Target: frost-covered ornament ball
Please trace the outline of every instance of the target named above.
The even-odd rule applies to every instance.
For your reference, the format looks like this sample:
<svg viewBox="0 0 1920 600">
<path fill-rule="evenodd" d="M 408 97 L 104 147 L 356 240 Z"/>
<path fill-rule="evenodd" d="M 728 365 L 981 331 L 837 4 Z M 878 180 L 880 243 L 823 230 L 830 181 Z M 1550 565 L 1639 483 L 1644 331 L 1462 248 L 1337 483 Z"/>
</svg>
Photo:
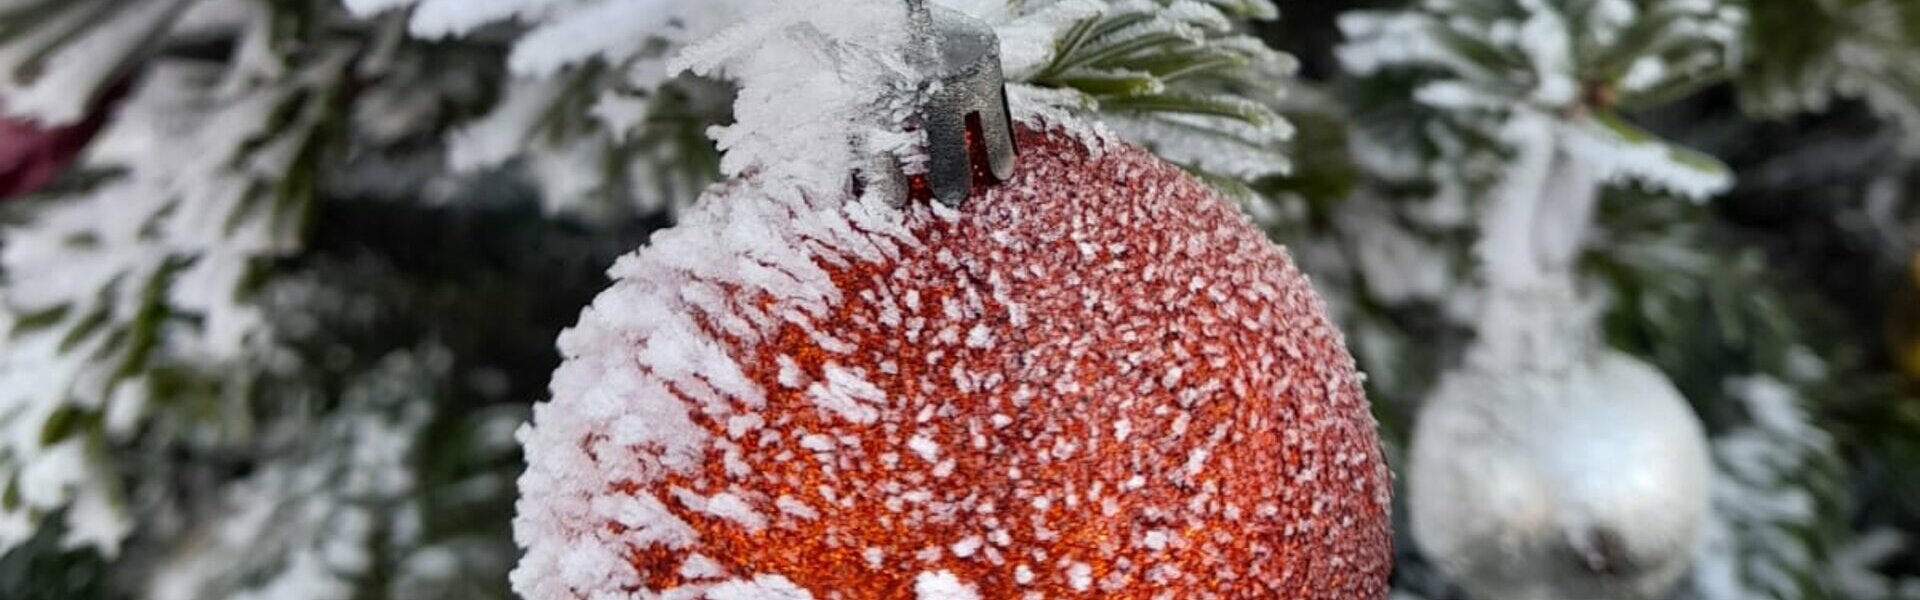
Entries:
<svg viewBox="0 0 1920 600">
<path fill-rule="evenodd" d="M 527 552 L 512 577 L 516 591 L 533 600 L 589 598 L 1203 598 L 1380 599 L 1390 567 L 1389 477 L 1351 359 L 1304 276 L 1227 200 L 1177 168 L 1133 147 L 1021 126 L 1018 175 L 1002 185 L 980 188 L 960 207 L 778 192 L 749 177 L 735 180 L 612 271 L 618 280 L 560 340 L 566 359 L 523 437 L 530 465 L 521 482 L 515 535 Z"/>
<path fill-rule="evenodd" d="M 1539 306 L 1496 312 L 1506 316 L 1482 337 L 1527 337 L 1514 322 L 1557 320 L 1561 325 L 1531 332 L 1531 339 L 1504 349 L 1506 357 L 1482 361 L 1448 374 L 1422 411 L 1414 434 L 1407 482 L 1413 535 L 1418 548 L 1476 600 L 1647 600 L 1661 597 L 1686 569 L 1707 514 L 1711 473 L 1705 435 L 1688 403 L 1664 375 L 1644 362 L 1580 338 L 1579 311 L 1563 297 Z"/>
</svg>

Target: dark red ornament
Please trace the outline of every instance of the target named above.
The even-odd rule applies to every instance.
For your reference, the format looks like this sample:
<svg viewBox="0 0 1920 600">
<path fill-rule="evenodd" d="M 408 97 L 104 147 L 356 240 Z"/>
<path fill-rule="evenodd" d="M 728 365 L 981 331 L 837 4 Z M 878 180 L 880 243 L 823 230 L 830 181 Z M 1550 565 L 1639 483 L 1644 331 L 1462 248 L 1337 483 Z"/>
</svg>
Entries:
<svg viewBox="0 0 1920 600">
<path fill-rule="evenodd" d="M 0 199 L 7 199 L 37 191 L 49 184 L 75 160 L 106 122 L 113 101 L 123 93 L 124 86 L 115 86 L 87 116 L 77 123 L 57 126 L 48 126 L 31 119 L 13 116 L 0 116 Z M 0 98 L 0 115 L 5 114 L 4 98 Z"/>
</svg>

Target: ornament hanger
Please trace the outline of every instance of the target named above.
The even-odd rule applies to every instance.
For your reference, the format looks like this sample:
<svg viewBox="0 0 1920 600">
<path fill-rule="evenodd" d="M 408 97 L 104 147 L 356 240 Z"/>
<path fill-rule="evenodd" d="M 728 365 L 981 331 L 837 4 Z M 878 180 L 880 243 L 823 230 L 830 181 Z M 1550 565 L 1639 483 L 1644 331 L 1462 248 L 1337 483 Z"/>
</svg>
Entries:
<svg viewBox="0 0 1920 600">
<path fill-rule="evenodd" d="M 991 26 L 954 11 L 944 10 L 935 13 L 925 0 L 907 0 L 913 62 L 929 75 L 924 85 L 930 88 L 921 116 L 922 126 L 927 135 L 930 161 L 927 177 L 935 198 L 948 206 L 960 206 L 972 192 L 976 151 L 985 155 L 985 169 L 998 181 L 1010 180 L 1016 167 L 1016 151 L 1000 56 L 999 41 Z"/>
</svg>

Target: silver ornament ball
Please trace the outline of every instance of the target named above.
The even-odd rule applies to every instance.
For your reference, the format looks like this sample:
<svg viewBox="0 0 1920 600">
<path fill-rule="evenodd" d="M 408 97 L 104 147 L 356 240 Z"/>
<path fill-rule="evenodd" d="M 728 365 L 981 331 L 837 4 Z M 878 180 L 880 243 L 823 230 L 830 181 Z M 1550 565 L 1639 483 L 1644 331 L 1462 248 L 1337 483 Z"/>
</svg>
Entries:
<svg viewBox="0 0 1920 600">
<path fill-rule="evenodd" d="M 1710 469 L 1707 442 L 1698 419 L 1668 379 L 1649 365 L 1619 352 L 1596 348 L 1560 365 L 1498 369 L 1470 366 L 1449 374 L 1423 410 L 1414 434 L 1408 474 L 1409 509 L 1414 539 L 1419 550 L 1476 600 L 1645 600 L 1660 597 L 1686 569 L 1709 508 Z"/>
</svg>

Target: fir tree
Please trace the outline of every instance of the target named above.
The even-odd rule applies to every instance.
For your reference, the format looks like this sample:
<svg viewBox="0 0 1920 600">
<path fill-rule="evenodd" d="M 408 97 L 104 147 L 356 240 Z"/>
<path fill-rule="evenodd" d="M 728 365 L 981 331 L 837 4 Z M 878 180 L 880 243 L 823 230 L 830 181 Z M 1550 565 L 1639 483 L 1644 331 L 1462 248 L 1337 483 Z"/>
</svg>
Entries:
<svg viewBox="0 0 1920 600">
<path fill-rule="evenodd" d="M 504 598 L 516 551 L 508 529 L 520 461 L 513 435 L 557 362 L 552 340 L 605 282 L 602 272 L 729 171 L 724 129 L 752 102 L 711 70 L 684 69 L 687 52 L 776 0 L 0 0 L 0 110 L 42 128 L 101 124 L 84 155 L 49 185 L 0 207 L 0 598 Z M 1888 316 L 1920 298 L 1897 296 L 1916 242 L 1909 154 L 1920 131 L 1920 8 L 1901 0 L 1424 0 L 1352 9 L 1262 0 L 951 0 L 999 30 L 1014 95 L 1086 116 L 1231 193 L 1298 257 L 1330 300 L 1365 371 L 1391 457 L 1402 451 L 1420 402 L 1484 324 L 1466 307 L 1520 253 L 1486 246 L 1502 203 L 1553 196 L 1551 225 L 1573 240 L 1583 291 L 1605 301 L 1603 339 L 1660 367 L 1709 425 L 1717 467 L 1713 519 L 1678 598 L 1920 598 L 1920 567 L 1905 535 L 1920 524 L 1920 407 L 1909 400 L 1882 339 Z M 1461 597 L 1403 542 L 1397 599 Z M 9 174 L 8 139 L 0 136 L 0 179 Z"/>
</svg>

